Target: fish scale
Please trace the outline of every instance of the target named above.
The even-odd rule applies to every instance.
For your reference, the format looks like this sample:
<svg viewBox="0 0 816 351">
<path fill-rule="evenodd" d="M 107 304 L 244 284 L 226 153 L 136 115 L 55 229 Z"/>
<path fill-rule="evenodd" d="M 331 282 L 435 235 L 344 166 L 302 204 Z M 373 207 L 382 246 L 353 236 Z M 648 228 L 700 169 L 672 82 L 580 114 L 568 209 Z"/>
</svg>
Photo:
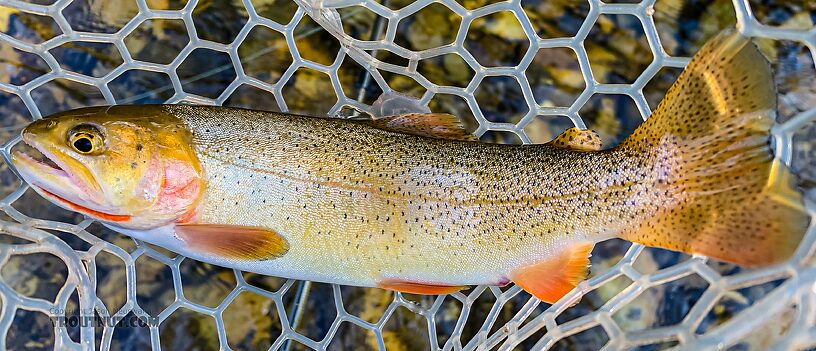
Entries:
<svg viewBox="0 0 816 351">
<path fill-rule="evenodd" d="M 197 106 L 169 106 L 166 113 L 179 117 L 190 128 L 209 189 L 199 205 L 197 221 L 203 223 L 228 223 L 267 227 L 286 237 L 294 249 L 263 270 L 286 275 L 288 269 L 309 270 L 314 280 L 326 280 L 336 274 L 338 267 L 349 266 L 349 280 L 371 286 L 385 278 L 399 278 L 415 281 L 460 284 L 495 284 L 508 281 L 509 270 L 550 257 L 573 242 L 604 240 L 639 218 L 630 218 L 638 207 L 624 205 L 625 201 L 635 201 L 644 208 L 653 208 L 663 200 L 664 193 L 643 194 L 653 188 L 648 167 L 639 167 L 621 150 L 583 152 L 546 145 L 530 146 L 495 145 L 428 138 L 376 129 L 362 123 L 280 114 Z M 633 200 L 633 188 L 644 189 Z M 297 263 L 286 266 L 287 259 Z M 504 176 L 511 169 L 512 177 Z"/>
</svg>

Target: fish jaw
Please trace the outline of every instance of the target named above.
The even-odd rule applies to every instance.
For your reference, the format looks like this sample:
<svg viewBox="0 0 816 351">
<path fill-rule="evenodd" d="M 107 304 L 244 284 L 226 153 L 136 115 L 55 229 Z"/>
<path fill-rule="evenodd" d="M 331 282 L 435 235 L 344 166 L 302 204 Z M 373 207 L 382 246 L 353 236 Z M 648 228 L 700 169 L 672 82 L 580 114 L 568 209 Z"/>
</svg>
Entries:
<svg viewBox="0 0 816 351">
<path fill-rule="evenodd" d="M 119 222 L 130 220 L 130 216 L 117 213 L 116 209 L 112 206 L 105 204 L 104 195 L 96 183 L 92 174 L 78 161 L 65 157 L 59 157 L 47 148 L 28 138 L 24 135 L 24 141 L 57 166 L 52 166 L 41 160 L 19 150 L 15 150 L 12 154 L 12 161 L 22 178 L 39 194 L 50 201 L 66 209 L 79 212 L 103 220 Z"/>
</svg>

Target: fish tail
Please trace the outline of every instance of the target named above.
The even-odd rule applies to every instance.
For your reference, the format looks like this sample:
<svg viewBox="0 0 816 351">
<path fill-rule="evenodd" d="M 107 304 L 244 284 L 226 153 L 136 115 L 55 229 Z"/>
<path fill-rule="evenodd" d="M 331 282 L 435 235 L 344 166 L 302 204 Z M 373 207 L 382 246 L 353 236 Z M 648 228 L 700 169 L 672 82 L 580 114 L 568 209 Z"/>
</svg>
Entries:
<svg viewBox="0 0 816 351">
<path fill-rule="evenodd" d="M 656 183 L 675 193 L 673 205 L 659 209 L 655 215 L 620 235 L 623 239 L 647 245 L 704 255 L 736 264 L 752 266 L 772 264 L 789 258 L 797 247 L 809 222 L 802 195 L 796 188 L 796 179 L 789 169 L 772 155 L 770 132 L 776 113 L 776 93 L 769 63 L 753 43 L 732 29 L 720 34 L 704 46 L 682 73 L 649 119 L 618 147 L 627 152 L 651 155 L 662 178 Z"/>
</svg>

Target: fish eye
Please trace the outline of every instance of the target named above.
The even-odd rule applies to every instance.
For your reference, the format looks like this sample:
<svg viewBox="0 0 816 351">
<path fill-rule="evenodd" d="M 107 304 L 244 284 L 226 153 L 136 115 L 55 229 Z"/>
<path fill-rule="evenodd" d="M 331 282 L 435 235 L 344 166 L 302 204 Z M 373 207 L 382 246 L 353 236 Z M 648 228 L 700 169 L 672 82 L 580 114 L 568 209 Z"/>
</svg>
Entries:
<svg viewBox="0 0 816 351">
<path fill-rule="evenodd" d="M 89 125 L 78 125 L 69 132 L 68 142 L 73 149 L 79 153 L 86 154 L 98 153 L 104 150 L 104 142 L 102 134 L 95 126 Z"/>
<path fill-rule="evenodd" d="M 93 144 L 92 139 L 91 141 L 92 136 L 81 135 L 77 136 L 73 143 L 74 148 L 78 151 L 82 153 L 90 153 L 93 149 Z"/>
</svg>

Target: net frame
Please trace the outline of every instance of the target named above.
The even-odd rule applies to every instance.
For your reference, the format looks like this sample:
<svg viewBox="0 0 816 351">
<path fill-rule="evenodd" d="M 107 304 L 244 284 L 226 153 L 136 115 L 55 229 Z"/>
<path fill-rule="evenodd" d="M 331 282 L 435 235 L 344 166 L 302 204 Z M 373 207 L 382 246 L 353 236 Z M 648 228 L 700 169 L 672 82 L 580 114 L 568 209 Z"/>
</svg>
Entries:
<svg viewBox="0 0 816 351">
<path fill-rule="evenodd" d="M 62 13 L 72 0 L 60 0 L 48 6 L 5 0 L 0 0 L 0 4 L 21 11 L 53 18 L 63 34 L 35 45 L 0 32 L 0 41 L 22 51 L 36 54 L 44 60 L 51 71 L 20 86 L 0 82 L 0 91 L 19 96 L 35 119 L 43 117 L 31 91 L 59 77 L 98 88 L 108 103 L 117 103 L 108 84 L 131 68 L 168 74 L 175 94 L 167 101 L 220 105 L 244 83 L 271 92 L 282 110 L 288 109 L 281 90 L 299 67 L 307 68 L 328 74 L 338 100 L 329 113 L 336 114 L 346 107 L 371 112 L 372 107 L 345 95 L 336 72 L 347 55 L 370 72 L 374 81 L 385 93 L 392 91 L 379 71 L 396 73 L 411 77 L 427 90 L 418 103 L 425 106 L 437 92 L 459 96 L 466 100 L 478 123 L 477 136 L 489 131 L 513 132 L 525 143 L 531 142 L 523 128 L 538 115 L 565 115 L 578 127 L 586 127 L 578 112 L 593 94 L 623 94 L 631 97 L 645 120 L 651 111 L 642 89 L 663 67 L 684 67 L 690 58 L 670 56 L 663 48 L 654 23 L 654 0 L 646 0 L 637 4 L 611 4 L 590 0 L 590 12 L 575 37 L 547 39 L 539 37 L 518 1 L 495 3 L 469 11 L 453 0 L 421 0 L 396 11 L 377 3 L 358 0 L 295 0 L 299 7 L 289 24 L 280 24 L 259 15 L 249 0 L 243 0 L 249 19 L 232 43 L 222 44 L 198 38 L 191 13 L 199 1 L 191 0 L 181 11 L 151 10 L 145 0 L 138 0 L 139 13 L 117 32 L 109 34 L 74 31 Z M 0 266 L 6 265 L 12 256 L 49 252 L 64 261 L 69 273 L 54 302 L 24 296 L 0 279 L 0 335 L 7 336 L 19 309 L 44 313 L 65 307 L 75 291 L 81 310 L 92 309 L 104 317 L 123 317 L 130 312 L 145 318 L 151 317 L 140 308 L 136 296 L 136 260 L 143 255 L 159 261 L 171 268 L 176 299 L 157 316 L 163 322 L 180 307 L 215 318 L 220 349 L 229 349 L 222 313 L 241 292 L 248 291 L 274 300 L 283 331 L 269 349 L 289 348 L 293 341 L 313 349 L 327 349 L 343 323 L 351 323 L 376 334 L 378 348 L 385 349 L 382 329 L 397 308 L 404 307 L 427 320 L 429 344 L 434 348 L 446 350 L 512 349 L 542 329 L 546 330 L 533 349 L 547 349 L 563 338 L 600 326 L 610 339 L 603 349 L 616 350 L 675 340 L 678 348 L 698 350 L 730 347 L 768 323 L 768 318 L 792 310 L 788 331 L 776 342 L 774 349 L 803 349 L 816 346 L 816 229 L 812 224 L 801 246 L 789 261 L 781 265 L 724 276 L 707 265 L 705 257 L 696 257 L 646 275 L 632 266 L 645 247 L 633 244 L 621 260 L 608 270 L 582 283 L 559 302 L 536 315 L 540 301 L 530 297 L 504 326 L 493 326 L 503 306 L 522 292 L 518 287 L 502 288 L 479 286 L 468 292 L 435 297 L 428 308 L 398 293 L 376 324 L 347 312 L 339 285 L 332 285 L 337 316 L 323 339 L 314 341 L 296 330 L 298 310 L 286 310 L 283 295 L 297 293 L 299 301 L 308 291 L 308 287 L 290 279 L 277 291 L 268 291 L 247 283 L 240 271 L 234 271 L 237 285 L 217 307 L 207 307 L 185 298 L 179 268 L 185 257 L 169 258 L 150 246 L 137 242 L 137 249 L 131 252 L 88 233 L 91 219 L 75 225 L 29 217 L 12 207 L 28 188 L 23 184 L 0 202 L 0 209 L 16 222 L 0 221 L 0 231 L 32 243 L 0 245 Z M 594 80 L 584 42 L 595 20 L 602 14 L 632 14 L 642 23 L 654 61 L 632 84 L 601 84 Z M 680 324 L 633 332 L 623 330 L 611 316 L 650 288 L 694 274 L 700 276 L 710 284 Z M 586 87 L 570 107 L 545 107 L 537 104 L 524 72 L 539 48 L 567 47 L 577 54 Z M 483 67 L 464 47 L 465 34 L 474 19 L 501 11 L 512 11 L 531 43 L 520 63 L 514 67 Z M 440 3 L 463 18 L 454 44 L 413 53 L 393 43 L 398 22 L 433 3 Z M 254 26 L 264 26 L 284 34 L 294 61 L 274 85 L 245 74 L 237 49 Z M 147 19 L 182 19 L 191 40 L 169 65 L 133 60 L 123 39 Z M 221 95 L 213 99 L 185 92 L 177 70 L 190 53 L 201 47 L 228 54 L 237 76 Z M 492 76 L 511 76 L 519 83 L 530 110 L 517 124 L 489 122 L 482 113 L 473 93 L 484 78 Z M 62 68 L 49 50 L 72 41 L 112 43 L 125 61 L 103 77 L 95 78 Z M 751 306 L 718 327 L 699 335 L 695 331 L 710 309 L 726 292 L 785 278 L 783 283 Z M 341 42 L 341 50 L 330 66 L 306 60 L 297 53 L 295 26 L 307 15 Z M 800 42 L 816 57 L 816 28 L 800 29 L 775 27 L 762 24 L 755 18 L 748 0 L 733 0 L 739 31 L 748 36 Z M 127 274 L 125 305 L 116 311 L 108 311 L 96 292 L 96 256 L 103 251 L 123 260 Z M 459 54 L 476 73 L 465 88 L 435 85 L 416 71 L 419 60 L 451 53 Z M 338 9 L 355 5 L 365 7 L 388 20 L 383 41 L 360 41 L 344 32 Z M 564 323 L 555 319 L 585 295 L 623 275 L 633 282 L 595 311 Z M 72 340 L 66 327 L 54 326 L 54 349 L 110 349 L 114 328 L 104 327 L 98 340 L 93 327 L 79 327 L 79 342 Z M 789 165 L 793 157 L 792 134 L 816 119 L 816 108 L 812 108 L 772 128 L 778 157 Z M 446 299 L 457 299 L 463 306 L 455 327 L 445 343 L 440 346 L 436 329 L 437 313 Z M 474 301 L 491 294 L 496 300 L 477 333 L 467 341 L 460 338 Z M 407 68 L 377 60 L 370 52 L 386 48 L 409 59 Z M 77 251 L 46 229 L 72 234 L 91 245 L 87 251 Z M 159 326 L 153 324 L 149 330 L 153 349 L 161 349 Z M 9 149 L 20 141 L 18 136 L 0 148 L 4 160 L 10 165 Z M 7 348 L 7 339 L 2 337 L 0 348 Z"/>
</svg>

